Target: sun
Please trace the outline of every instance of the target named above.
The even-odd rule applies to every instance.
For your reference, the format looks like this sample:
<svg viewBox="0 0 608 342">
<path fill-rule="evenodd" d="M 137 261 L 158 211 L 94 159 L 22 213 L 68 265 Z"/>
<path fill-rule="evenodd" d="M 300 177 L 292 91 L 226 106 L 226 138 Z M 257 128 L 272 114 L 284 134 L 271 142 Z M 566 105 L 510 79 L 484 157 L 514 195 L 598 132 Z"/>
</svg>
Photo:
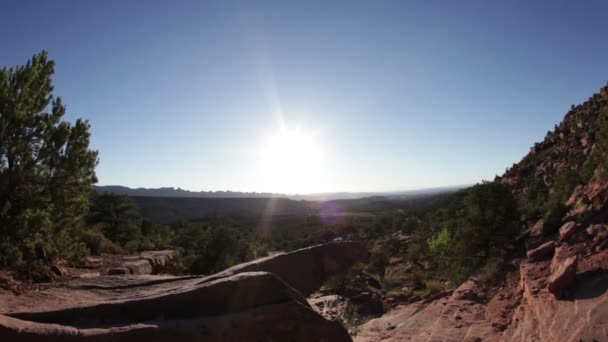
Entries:
<svg viewBox="0 0 608 342">
<path fill-rule="evenodd" d="M 323 158 L 322 149 L 316 140 L 314 134 L 306 134 L 298 130 L 283 129 L 277 134 L 269 136 L 265 144 L 260 150 L 259 161 L 259 169 L 264 189 L 271 192 L 291 194 L 300 194 L 320 191 L 325 185 L 325 175 L 323 171 Z"/>
</svg>

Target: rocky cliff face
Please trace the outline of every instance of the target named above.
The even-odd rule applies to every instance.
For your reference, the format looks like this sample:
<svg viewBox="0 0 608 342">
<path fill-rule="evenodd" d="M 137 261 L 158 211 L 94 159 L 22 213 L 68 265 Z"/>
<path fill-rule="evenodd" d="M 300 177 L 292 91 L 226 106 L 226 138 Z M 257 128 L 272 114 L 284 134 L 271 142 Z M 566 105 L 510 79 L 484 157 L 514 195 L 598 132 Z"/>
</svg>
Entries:
<svg viewBox="0 0 608 342">
<path fill-rule="evenodd" d="M 590 181 L 602 159 L 605 159 L 605 141 L 608 131 L 608 86 L 606 86 L 584 103 L 577 106 L 572 106 L 571 110 L 565 115 L 564 120 L 551 131 L 548 131 L 543 141 L 535 144 L 530 151 L 520 162 L 513 165 L 499 180 L 511 186 L 515 193 L 523 199 L 539 186 L 544 187 L 549 191 L 553 190 L 559 178 L 567 173 L 575 174 L 578 183 L 584 184 Z"/>
<path fill-rule="evenodd" d="M 325 278 L 343 270 L 366 257 L 366 251 L 363 245 L 351 242 L 333 242 L 267 258 L 232 268 L 222 273 L 206 277 L 179 277 L 144 275 L 110 275 L 87 279 L 79 279 L 53 285 L 19 296 L 0 291 L 0 341 L 246 341 L 351 341 L 350 336 L 340 323 L 327 320 L 312 310 L 301 290 L 305 293 L 316 289 Z"/>
</svg>

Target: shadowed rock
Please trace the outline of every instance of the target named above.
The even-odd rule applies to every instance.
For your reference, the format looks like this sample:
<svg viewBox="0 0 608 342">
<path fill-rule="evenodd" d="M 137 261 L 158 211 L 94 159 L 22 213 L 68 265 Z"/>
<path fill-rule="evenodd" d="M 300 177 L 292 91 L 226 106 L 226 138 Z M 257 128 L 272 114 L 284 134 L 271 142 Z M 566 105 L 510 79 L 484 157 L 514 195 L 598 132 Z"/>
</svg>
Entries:
<svg viewBox="0 0 608 342">
<path fill-rule="evenodd" d="M 273 273 L 307 297 L 315 291 L 328 279 L 332 276 L 346 271 L 356 263 L 365 260 L 369 254 L 363 243 L 347 241 L 335 241 L 329 243 L 301 249 L 289 253 L 279 254 L 238 265 L 212 276 L 213 278 L 224 277 L 243 272 L 260 271 Z"/>
<path fill-rule="evenodd" d="M 273 274 L 262 272 L 250 272 L 209 281 L 204 278 L 179 278 L 174 281 L 169 280 L 149 283 L 133 283 L 122 289 L 111 284 L 104 290 L 98 288 L 97 292 L 115 293 L 116 299 L 106 298 L 106 302 L 91 301 L 67 308 L 49 311 L 11 313 L 12 317 L 0 315 L 0 341 L 7 341 L 231 341 L 270 340 L 318 341 L 323 339 L 334 341 L 349 341 L 350 337 L 340 323 L 327 321 L 311 309 L 304 297 Z M 96 286 L 101 286 L 99 277 Z"/>
<path fill-rule="evenodd" d="M 530 261 L 537 261 L 548 257 L 552 255 L 555 249 L 555 243 L 554 241 L 550 241 L 545 243 L 534 249 L 527 252 L 527 256 Z"/>
<path fill-rule="evenodd" d="M 571 221 L 566 223 L 560 227 L 559 232 L 560 239 L 561 241 L 565 241 L 571 238 L 577 231 L 577 226 L 576 222 Z"/>
<path fill-rule="evenodd" d="M 578 261 L 577 256 L 572 256 L 562 262 L 556 270 L 550 277 L 548 281 L 548 290 L 557 297 L 561 296 L 560 295 L 560 291 L 569 287 L 574 281 L 576 277 Z"/>
<path fill-rule="evenodd" d="M 366 251 L 361 244 L 346 242 L 333 242 L 242 264 L 210 277 L 170 277 L 143 275 L 102 276 L 95 279 L 74 280 L 23 296 L 0 297 L 0 341 L 252 341 L 350 341 L 350 336 L 340 323 L 328 321 L 312 310 L 301 291 L 306 294 L 317 289 L 328 277 L 346 270 L 356 262 L 366 257 Z M 255 270 L 268 270 L 276 273 Z"/>
</svg>

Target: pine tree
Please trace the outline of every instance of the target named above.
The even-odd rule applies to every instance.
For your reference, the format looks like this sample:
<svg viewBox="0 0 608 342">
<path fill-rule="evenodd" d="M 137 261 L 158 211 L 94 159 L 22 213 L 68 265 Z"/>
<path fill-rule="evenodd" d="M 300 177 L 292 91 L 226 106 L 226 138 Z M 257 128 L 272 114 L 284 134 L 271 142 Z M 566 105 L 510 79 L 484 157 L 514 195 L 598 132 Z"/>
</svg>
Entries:
<svg viewBox="0 0 608 342">
<path fill-rule="evenodd" d="M 82 218 L 88 210 L 89 195 L 96 180 L 95 169 L 97 162 L 97 152 L 89 149 L 90 129 L 89 122 L 79 119 L 73 124 L 62 120 L 67 109 L 59 97 L 53 98 L 52 76 L 54 72 L 54 62 L 48 59 L 48 53 L 44 51 L 32 58 L 26 65 L 13 68 L 4 67 L 0 71 L 0 266 L 11 268 L 31 277 L 45 265 L 59 257 L 71 258 L 83 254 L 84 246 L 78 242 L 78 231 L 81 226 Z"/>
</svg>

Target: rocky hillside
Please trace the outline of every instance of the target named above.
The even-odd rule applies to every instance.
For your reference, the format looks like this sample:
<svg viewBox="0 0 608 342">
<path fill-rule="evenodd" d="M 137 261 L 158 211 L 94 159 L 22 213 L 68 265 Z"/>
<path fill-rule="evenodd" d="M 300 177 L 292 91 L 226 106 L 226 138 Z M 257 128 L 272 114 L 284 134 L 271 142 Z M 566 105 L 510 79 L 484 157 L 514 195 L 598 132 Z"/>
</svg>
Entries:
<svg viewBox="0 0 608 342">
<path fill-rule="evenodd" d="M 544 215 L 546 219 L 560 219 L 567 209 L 562 206 L 567 204 L 572 210 L 574 205 L 583 206 L 578 200 L 565 204 L 573 192 L 595 181 L 603 181 L 606 177 L 608 162 L 608 85 L 579 106 L 573 106 L 565 116 L 564 120 L 551 131 L 549 131 L 543 141 L 535 144 L 530 151 L 519 163 L 515 164 L 498 180 L 510 186 L 521 202 L 528 220 L 537 219 Z"/>
</svg>

